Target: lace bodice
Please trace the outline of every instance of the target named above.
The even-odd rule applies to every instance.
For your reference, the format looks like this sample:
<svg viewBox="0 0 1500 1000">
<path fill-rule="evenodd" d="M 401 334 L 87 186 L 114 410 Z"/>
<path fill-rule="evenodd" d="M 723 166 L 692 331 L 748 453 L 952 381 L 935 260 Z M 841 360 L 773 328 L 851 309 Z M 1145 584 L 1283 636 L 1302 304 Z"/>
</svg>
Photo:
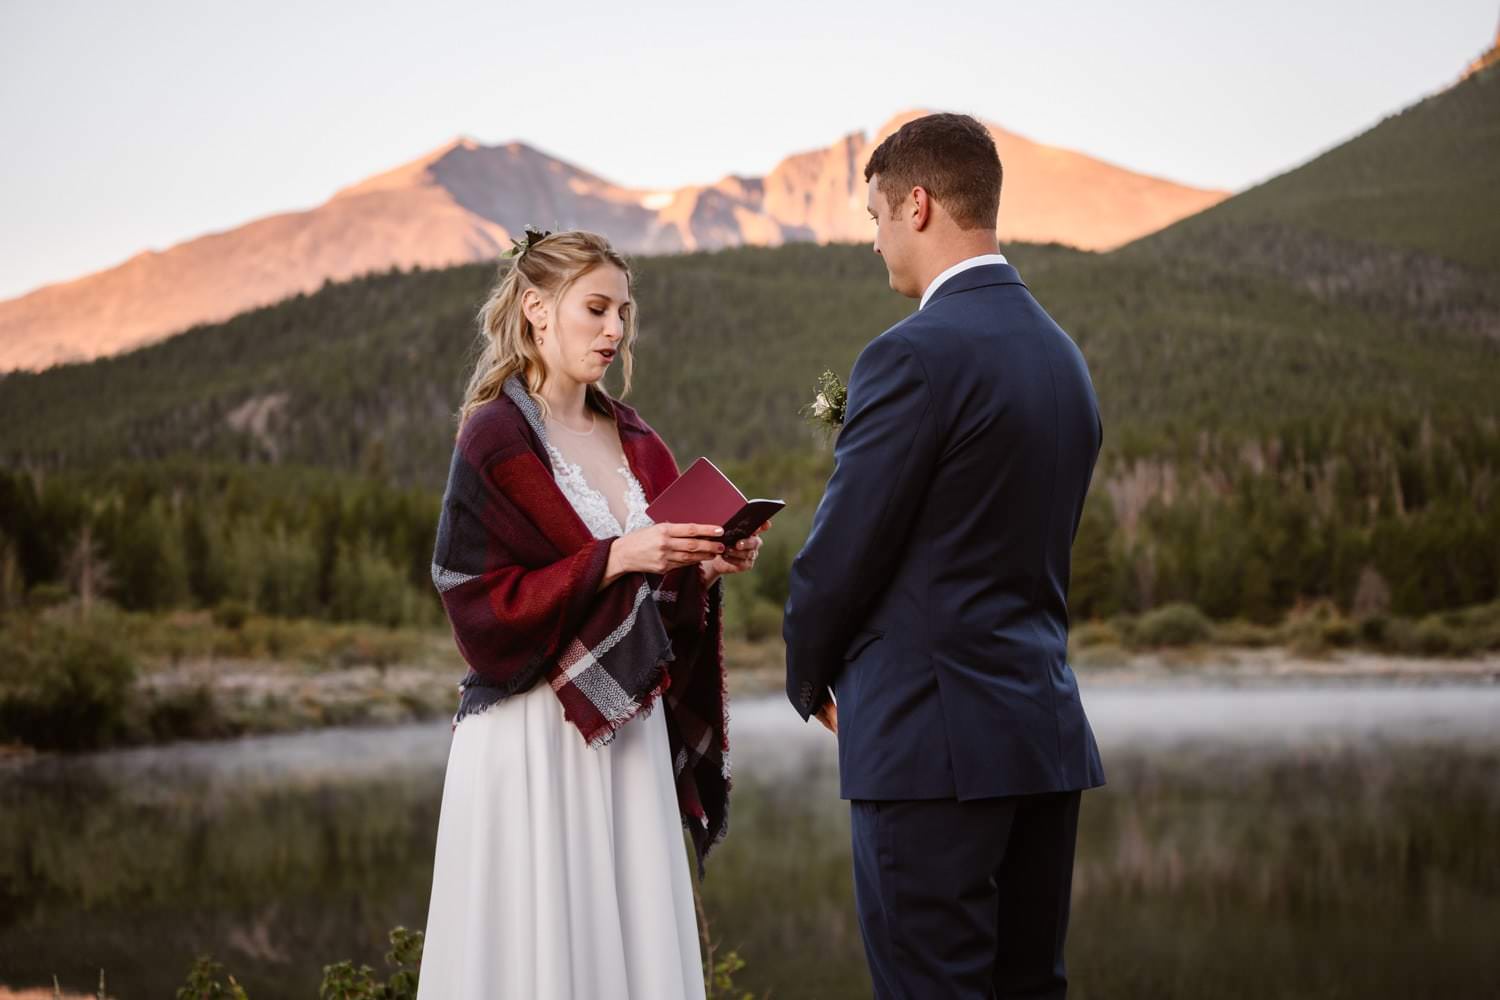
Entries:
<svg viewBox="0 0 1500 1000">
<path fill-rule="evenodd" d="M 613 471 L 623 479 L 623 498 L 627 512 L 626 523 L 622 526 L 604 493 L 594 488 L 588 481 L 579 465 L 569 461 L 556 445 L 548 442 L 546 446 L 558 485 L 590 532 L 597 538 L 617 536 L 654 524 L 646 512 L 647 501 L 642 488 L 626 464 L 621 464 Z"/>
</svg>

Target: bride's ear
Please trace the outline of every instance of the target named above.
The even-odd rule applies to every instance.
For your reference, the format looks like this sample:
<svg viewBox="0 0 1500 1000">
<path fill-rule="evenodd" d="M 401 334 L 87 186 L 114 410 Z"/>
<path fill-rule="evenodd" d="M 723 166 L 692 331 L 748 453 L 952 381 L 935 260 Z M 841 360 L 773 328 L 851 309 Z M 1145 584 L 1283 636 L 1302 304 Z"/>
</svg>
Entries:
<svg viewBox="0 0 1500 1000">
<path fill-rule="evenodd" d="M 528 288 L 523 292 L 521 305 L 524 316 L 535 331 L 541 331 L 547 328 L 549 317 L 547 304 L 535 287 Z"/>
</svg>

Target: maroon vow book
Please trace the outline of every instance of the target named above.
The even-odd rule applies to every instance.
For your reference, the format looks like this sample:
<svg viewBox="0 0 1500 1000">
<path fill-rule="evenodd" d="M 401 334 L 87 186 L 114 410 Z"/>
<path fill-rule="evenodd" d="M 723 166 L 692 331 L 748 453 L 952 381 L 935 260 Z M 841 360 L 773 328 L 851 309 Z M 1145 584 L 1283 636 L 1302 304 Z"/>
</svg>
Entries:
<svg viewBox="0 0 1500 1000">
<path fill-rule="evenodd" d="M 718 540 L 728 547 L 749 536 L 785 506 L 785 501 L 762 499 L 747 500 L 738 488 L 708 458 L 699 458 L 647 506 L 647 514 L 657 523 L 719 524 L 726 530 Z"/>
</svg>

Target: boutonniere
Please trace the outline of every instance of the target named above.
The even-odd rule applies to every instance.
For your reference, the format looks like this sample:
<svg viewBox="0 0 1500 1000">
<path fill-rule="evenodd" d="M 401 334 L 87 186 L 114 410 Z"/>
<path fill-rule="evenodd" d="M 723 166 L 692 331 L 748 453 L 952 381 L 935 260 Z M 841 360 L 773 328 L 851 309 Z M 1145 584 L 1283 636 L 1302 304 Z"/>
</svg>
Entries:
<svg viewBox="0 0 1500 1000">
<path fill-rule="evenodd" d="M 831 370 L 825 370 L 817 379 L 814 400 L 802 409 L 803 415 L 815 423 L 821 424 L 836 432 L 843 425 L 847 400 L 847 390 L 841 379 Z"/>
</svg>

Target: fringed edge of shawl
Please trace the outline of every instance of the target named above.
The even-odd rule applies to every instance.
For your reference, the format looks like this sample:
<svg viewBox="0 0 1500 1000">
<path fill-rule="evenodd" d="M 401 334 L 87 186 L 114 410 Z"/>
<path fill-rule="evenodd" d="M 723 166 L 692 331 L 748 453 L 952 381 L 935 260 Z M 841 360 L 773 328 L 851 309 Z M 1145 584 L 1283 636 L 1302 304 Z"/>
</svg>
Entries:
<svg viewBox="0 0 1500 1000">
<path fill-rule="evenodd" d="M 585 742 L 591 748 L 596 749 L 607 745 L 613 741 L 625 724 L 638 717 L 647 718 L 655 708 L 664 692 L 670 687 L 670 677 L 666 664 L 670 661 L 662 660 L 657 665 L 651 687 L 643 698 L 633 701 L 630 706 L 608 719 L 592 734 L 585 735 Z"/>
</svg>

